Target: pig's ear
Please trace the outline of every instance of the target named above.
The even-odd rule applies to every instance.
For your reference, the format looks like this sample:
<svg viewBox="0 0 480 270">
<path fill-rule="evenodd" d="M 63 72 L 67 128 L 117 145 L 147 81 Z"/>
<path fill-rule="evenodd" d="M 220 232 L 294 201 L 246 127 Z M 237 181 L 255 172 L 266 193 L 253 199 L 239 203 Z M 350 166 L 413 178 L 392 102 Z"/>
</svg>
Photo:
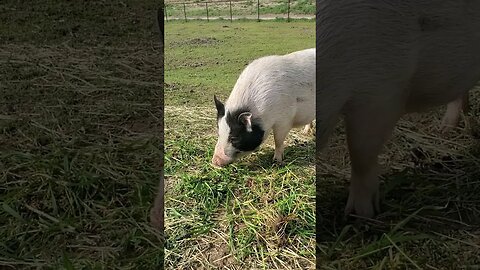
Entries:
<svg viewBox="0 0 480 270">
<path fill-rule="evenodd" d="M 223 103 L 217 99 L 216 95 L 214 95 L 215 107 L 216 105 L 217 113 L 217 117 L 223 117 L 225 114 L 225 107 Z"/>
<path fill-rule="evenodd" d="M 238 118 L 241 123 L 245 125 L 247 132 L 252 132 L 252 127 L 251 120 L 252 114 L 249 112 L 244 112 L 239 115 L 239 118 Z"/>
</svg>

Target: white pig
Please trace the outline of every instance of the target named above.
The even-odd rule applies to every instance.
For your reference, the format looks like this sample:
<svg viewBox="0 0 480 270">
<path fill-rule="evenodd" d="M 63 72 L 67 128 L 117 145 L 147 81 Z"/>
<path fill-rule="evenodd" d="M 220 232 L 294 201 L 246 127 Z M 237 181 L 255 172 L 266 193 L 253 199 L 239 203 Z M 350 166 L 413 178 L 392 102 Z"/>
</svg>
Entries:
<svg viewBox="0 0 480 270">
<path fill-rule="evenodd" d="M 430 108 L 450 103 L 450 112 L 459 111 L 460 105 L 452 102 L 461 100 L 480 79 L 480 0 L 318 0 L 317 5 L 317 63 L 316 67 L 317 83 L 317 154 L 325 145 L 340 116 L 344 116 L 352 170 L 349 196 L 344 214 L 354 213 L 366 217 L 372 217 L 379 208 L 378 156 L 400 117 L 407 113 L 424 111 Z M 451 122 L 446 115 L 445 123 L 456 122 L 455 115 Z"/>
<path fill-rule="evenodd" d="M 303 132 L 308 132 L 311 123 L 315 118 L 315 48 L 294 52 L 283 56 L 276 55 L 259 58 L 250 63 L 243 71 L 239 77 L 225 105 L 214 96 L 217 114 L 218 138 L 212 162 L 213 166 L 222 167 L 231 163 L 237 159 L 254 151 L 264 142 L 271 130 L 273 130 L 275 145 L 274 161 L 282 162 L 284 147 L 284 141 L 291 128 L 306 126 Z"/>
</svg>

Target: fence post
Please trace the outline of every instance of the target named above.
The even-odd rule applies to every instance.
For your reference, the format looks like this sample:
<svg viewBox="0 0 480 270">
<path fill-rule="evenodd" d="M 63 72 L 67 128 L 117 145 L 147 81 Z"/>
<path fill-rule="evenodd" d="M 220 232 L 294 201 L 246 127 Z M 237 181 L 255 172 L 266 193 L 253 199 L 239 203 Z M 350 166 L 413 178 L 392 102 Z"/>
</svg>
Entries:
<svg viewBox="0 0 480 270">
<path fill-rule="evenodd" d="M 288 0 L 287 13 L 287 22 L 291 21 L 290 20 L 289 13 L 290 15 L 290 0 Z"/>
<path fill-rule="evenodd" d="M 231 0 L 229 1 L 230 5 L 230 14 L 231 22 L 233 22 L 232 11 L 232 1 Z"/>
<path fill-rule="evenodd" d="M 209 20 L 208 7 L 208 2 L 205 2 L 206 6 L 207 19 L 207 23 Z"/>
<path fill-rule="evenodd" d="M 187 4 L 183 3 L 184 10 L 184 14 L 185 22 L 187 22 L 186 9 L 186 5 Z"/>
<path fill-rule="evenodd" d="M 259 8 L 259 1 L 261 0 L 257 0 L 257 21 L 260 21 L 259 13 L 260 15 Z"/>
<path fill-rule="evenodd" d="M 167 8 L 165 4 L 164 5 L 164 9 L 165 17 L 166 21 L 168 21 Z"/>
</svg>

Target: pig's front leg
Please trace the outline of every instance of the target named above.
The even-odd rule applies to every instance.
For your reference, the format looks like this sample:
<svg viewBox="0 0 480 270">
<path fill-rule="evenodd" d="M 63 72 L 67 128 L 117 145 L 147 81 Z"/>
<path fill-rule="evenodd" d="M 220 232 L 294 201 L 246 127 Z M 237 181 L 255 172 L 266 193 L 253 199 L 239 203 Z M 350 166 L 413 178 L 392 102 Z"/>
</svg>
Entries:
<svg viewBox="0 0 480 270">
<path fill-rule="evenodd" d="M 285 125 L 279 124 L 279 125 L 275 125 L 273 128 L 273 132 L 275 144 L 275 152 L 273 160 L 281 164 L 283 159 L 283 155 L 285 144 L 284 146 L 284 142 L 292 126 L 288 125 L 284 124 Z"/>
<path fill-rule="evenodd" d="M 397 110 L 384 104 L 376 106 L 360 106 L 356 108 L 349 108 L 345 116 L 345 121 L 347 133 L 347 138 L 351 162 L 351 180 L 348 201 L 345 210 L 345 215 L 355 213 L 356 215 L 370 218 L 375 215 L 375 211 L 379 212 L 379 201 L 378 156 L 382 149 L 385 141 L 388 139 L 400 115 L 400 110 Z"/>
</svg>

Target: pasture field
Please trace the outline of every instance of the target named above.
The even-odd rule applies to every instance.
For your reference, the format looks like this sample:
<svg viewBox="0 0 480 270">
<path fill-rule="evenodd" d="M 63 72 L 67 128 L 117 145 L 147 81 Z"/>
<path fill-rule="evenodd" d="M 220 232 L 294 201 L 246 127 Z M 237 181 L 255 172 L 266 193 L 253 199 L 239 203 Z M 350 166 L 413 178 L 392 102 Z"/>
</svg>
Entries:
<svg viewBox="0 0 480 270">
<path fill-rule="evenodd" d="M 168 269 L 229 269 L 314 269 L 315 255 L 315 205 L 314 134 L 303 136 L 298 129 L 289 136 L 285 156 L 286 166 L 273 166 L 273 137 L 257 153 L 223 169 L 213 168 L 210 164 L 216 140 L 216 112 L 213 100 L 214 93 L 223 101 L 227 98 L 241 71 L 249 62 L 261 56 L 287 53 L 302 49 L 314 47 L 314 21 L 297 21 L 290 23 L 275 21 L 262 22 L 248 21 L 185 22 L 166 23 L 165 72 L 165 126 L 166 228 L 167 242 L 165 252 L 165 262 Z"/>
<path fill-rule="evenodd" d="M 159 235 L 149 225 L 149 210 L 157 189 L 162 146 L 160 141 L 161 121 L 160 46 L 156 21 L 156 10 L 162 3 L 152 1 L 17 1 L 3 0 L 0 4 L 0 269 L 160 269 L 163 260 L 159 244 Z"/>
</svg>

